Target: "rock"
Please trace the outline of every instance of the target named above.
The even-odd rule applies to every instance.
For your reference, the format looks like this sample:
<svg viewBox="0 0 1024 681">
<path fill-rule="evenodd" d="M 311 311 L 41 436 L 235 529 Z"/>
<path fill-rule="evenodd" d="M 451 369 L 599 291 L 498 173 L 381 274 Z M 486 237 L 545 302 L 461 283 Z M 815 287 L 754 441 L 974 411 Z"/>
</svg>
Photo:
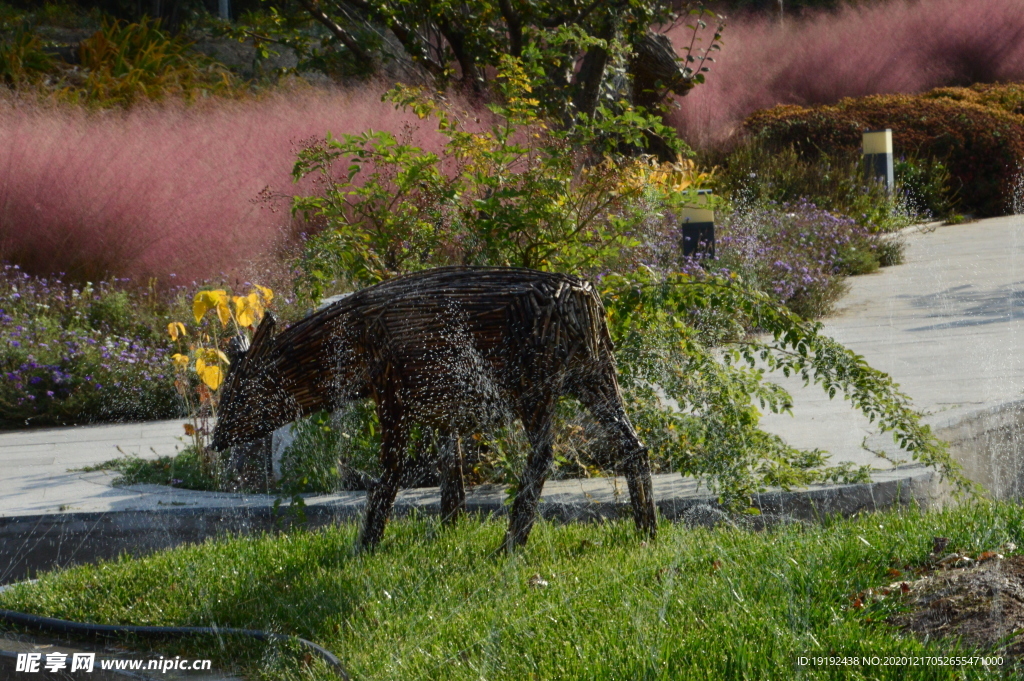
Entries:
<svg viewBox="0 0 1024 681">
<path fill-rule="evenodd" d="M 295 423 L 290 423 L 274 431 L 271 437 L 271 450 L 272 472 L 274 480 L 280 480 L 282 473 L 281 468 L 281 464 L 284 451 L 293 444 L 295 437 Z"/>
<path fill-rule="evenodd" d="M 710 529 L 714 528 L 722 524 L 734 525 L 727 513 L 718 507 L 707 504 L 697 504 L 685 510 L 682 514 L 682 519 L 686 526 L 691 529 L 702 527 Z"/>
</svg>

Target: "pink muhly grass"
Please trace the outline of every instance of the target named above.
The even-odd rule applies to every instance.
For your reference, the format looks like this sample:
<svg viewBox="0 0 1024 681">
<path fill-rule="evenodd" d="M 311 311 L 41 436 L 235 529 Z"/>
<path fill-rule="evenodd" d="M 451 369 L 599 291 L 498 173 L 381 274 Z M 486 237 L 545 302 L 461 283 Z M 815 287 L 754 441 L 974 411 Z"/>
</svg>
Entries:
<svg viewBox="0 0 1024 681">
<path fill-rule="evenodd" d="M 311 190 L 311 185 L 293 185 L 290 174 L 301 143 L 327 134 L 359 133 L 371 128 L 401 133 L 406 124 L 420 124 L 414 142 L 438 152 L 443 143 L 432 126 L 379 100 L 383 88 L 369 87 L 345 91 L 308 91 L 270 96 L 253 102 L 215 101 L 199 107 L 161 106 L 89 115 L 77 110 L 0 105 L 0 260 L 11 260 L 36 273 L 65 272 L 76 280 L 107 275 L 136 278 L 159 277 L 164 283 L 183 282 L 237 272 L 297 236 L 287 209 L 275 213 L 257 199 L 263 188 L 288 195 Z"/>
<path fill-rule="evenodd" d="M 889 2 L 845 7 L 835 12 L 810 13 L 801 18 L 787 18 L 781 26 L 777 18 L 746 15 L 726 25 L 724 43 L 706 83 L 678 100 L 681 108 L 668 119 L 692 145 L 705 148 L 725 142 L 751 112 L 779 104 L 829 104 L 846 97 L 888 93 L 915 93 L 937 87 L 986 82 L 1024 81 L 1024 3 L 1019 0 L 898 0 Z M 669 32 L 677 46 L 690 40 L 685 28 Z"/>
</svg>

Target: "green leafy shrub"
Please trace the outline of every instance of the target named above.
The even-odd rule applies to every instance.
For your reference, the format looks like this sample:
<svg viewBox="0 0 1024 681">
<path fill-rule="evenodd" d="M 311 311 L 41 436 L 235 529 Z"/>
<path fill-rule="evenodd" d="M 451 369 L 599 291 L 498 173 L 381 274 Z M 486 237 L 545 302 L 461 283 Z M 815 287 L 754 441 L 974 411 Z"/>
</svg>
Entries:
<svg viewBox="0 0 1024 681">
<path fill-rule="evenodd" d="M 605 133 L 601 130 L 553 131 L 540 116 L 521 67 L 509 66 L 504 103 L 491 105 L 494 123 L 481 130 L 467 129 L 465 119 L 413 88 L 398 87 L 389 95 L 396 104 L 413 109 L 421 118 L 432 118 L 447 141 L 443 155 L 416 147 L 386 131 L 328 138 L 301 151 L 294 170 L 295 181 L 312 176 L 320 190 L 317 195 L 295 197 L 292 210 L 323 230 L 307 241 L 300 265 L 302 290 L 315 299 L 327 288 L 375 283 L 392 276 L 438 265 L 506 265 L 571 272 L 592 272 L 624 265 L 638 254 L 640 232 L 661 219 L 660 203 L 683 196 L 673 171 L 645 158 L 593 158 L 590 146 Z"/>
<path fill-rule="evenodd" d="M 65 28 L 83 28 L 95 25 L 102 16 L 102 11 L 97 7 L 88 8 L 86 3 L 67 2 L 63 0 L 45 0 L 40 9 L 36 11 L 35 17 L 37 22 L 53 26 Z"/>
<path fill-rule="evenodd" d="M 36 24 L 49 21 L 38 13 L 15 17 L 22 21 L 18 26 L 11 26 L 9 20 L 0 22 L 0 79 L 11 88 L 38 95 L 41 100 L 62 102 L 98 108 L 127 107 L 142 101 L 158 101 L 171 98 L 192 102 L 211 95 L 235 97 L 244 93 L 225 66 L 191 48 L 192 44 L 184 35 L 173 36 L 160 29 L 159 22 L 145 18 L 138 23 L 104 19 L 97 31 L 78 44 L 78 64 L 72 65 L 50 55 L 44 48 L 46 44 Z"/>
<path fill-rule="evenodd" d="M 365 474 L 375 476 L 379 474 L 379 456 L 381 441 L 381 430 L 373 401 L 367 400 L 350 404 L 332 415 L 332 426 L 336 435 L 335 464 L 339 466 L 340 486 L 344 489 L 365 489 Z M 411 444 L 414 449 L 418 438 L 416 433 L 412 433 Z"/>
<path fill-rule="evenodd" d="M 61 0 L 35 0 L 31 2 L 0 2 L 0 31 L 16 26 L 54 27 L 72 29 L 78 29 L 96 25 L 102 12 L 97 8 L 87 10 L 78 4 Z"/>
<path fill-rule="evenodd" d="M 366 400 L 349 404 L 333 413 L 321 412 L 298 421 L 293 425 L 295 439 L 282 454 L 280 488 L 284 493 L 328 493 L 340 490 L 365 490 L 368 481 L 380 474 L 379 459 L 381 432 L 373 401 Z M 419 445 L 426 434 L 415 428 L 410 438 L 409 458 L 412 465 L 425 449 Z M 496 479 L 492 476 L 478 480 L 490 482 Z M 429 467 L 432 462 L 423 462 L 423 467 Z"/>
<path fill-rule="evenodd" d="M 9 40 L 0 41 L 0 80 L 10 88 L 31 83 L 36 83 L 43 79 L 54 67 L 54 61 L 43 49 L 42 41 L 38 35 L 23 26 L 14 32 Z"/>
<path fill-rule="evenodd" d="M 771 149 L 779 150 L 792 147 L 803 157 L 818 157 L 826 150 L 856 154 L 862 145 L 862 130 L 888 128 L 893 130 L 894 154 L 908 158 L 935 159 L 947 167 L 954 181 L 951 190 L 960 192 L 964 210 L 987 216 L 1005 214 L 1010 197 L 1009 189 L 1018 160 L 1024 156 L 1024 118 L 1001 108 L 972 101 L 927 93 L 923 95 L 881 95 L 845 99 L 833 106 L 810 107 L 784 106 L 757 112 L 746 120 L 743 127 Z M 999 100 L 995 94 L 987 102 Z"/>
<path fill-rule="evenodd" d="M 333 414 L 320 412 L 295 423 L 295 440 L 282 454 L 280 484 L 282 491 L 289 493 L 317 492 L 322 493 L 333 492 L 341 489 L 360 490 L 366 488 L 367 477 L 379 474 L 380 428 L 373 403 L 366 401 L 348 405 Z"/>
<path fill-rule="evenodd" d="M 841 149 L 836 153 L 802 154 L 792 146 L 777 148 L 758 138 L 746 139 L 728 154 L 718 160 L 720 168 L 715 175 L 715 188 L 735 203 L 748 206 L 765 206 L 773 204 L 795 204 L 801 201 L 810 201 L 820 208 L 849 217 L 872 234 L 893 233 L 913 223 L 919 218 L 900 192 L 890 193 L 879 183 L 865 180 L 860 156 Z"/>
<path fill-rule="evenodd" d="M 831 396 L 840 393 L 897 441 L 918 462 L 935 466 L 959 486 L 970 488 L 942 442 L 936 439 L 889 376 L 868 366 L 863 358 L 820 333 L 820 324 L 805 321 L 766 294 L 743 285 L 734 278 L 636 271 L 627 275 L 609 275 L 602 284 L 621 382 L 630 414 L 655 456 L 668 468 L 701 479 L 727 503 L 738 504 L 766 485 L 797 486 L 825 480 L 862 481 L 868 471 L 847 465 L 828 466 L 825 452 L 797 450 L 757 427 L 761 409 L 789 413 L 793 400 L 779 385 L 763 381 L 765 369 L 796 375 L 820 385 Z M 762 340 L 749 336 L 748 329 L 761 330 Z M 716 316 L 701 314 L 710 311 L 725 312 Z"/>
<path fill-rule="evenodd" d="M 173 457 L 166 456 L 153 460 L 132 456 L 125 456 L 84 470 L 115 470 L 122 474 L 113 481 L 114 486 L 126 486 L 140 484 L 156 484 L 195 490 L 210 491 L 220 491 L 224 489 L 224 477 L 222 469 L 211 470 L 208 464 L 194 447 L 188 446 Z"/>
<path fill-rule="evenodd" d="M 960 201 L 958 194 L 952 187 L 952 176 L 947 166 L 939 160 L 929 159 L 902 158 L 894 161 L 894 174 L 896 183 L 905 194 L 915 213 L 935 219 L 942 219 L 953 214 Z"/>
<path fill-rule="evenodd" d="M 295 439 L 289 447 L 283 452 L 281 462 L 281 489 L 287 493 L 328 493 L 336 491 L 340 486 L 339 461 L 342 433 L 332 425 L 331 416 L 329 412 L 321 412 L 296 422 L 293 427 Z"/>
</svg>

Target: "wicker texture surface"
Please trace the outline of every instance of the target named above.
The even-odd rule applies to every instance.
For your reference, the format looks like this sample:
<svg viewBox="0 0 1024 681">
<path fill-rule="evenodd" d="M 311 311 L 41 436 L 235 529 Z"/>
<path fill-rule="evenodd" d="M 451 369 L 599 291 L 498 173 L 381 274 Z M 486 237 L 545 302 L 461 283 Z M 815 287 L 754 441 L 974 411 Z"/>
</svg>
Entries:
<svg viewBox="0 0 1024 681">
<path fill-rule="evenodd" d="M 218 449 L 259 439 L 284 424 L 316 411 L 337 409 L 352 400 L 372 397 L 382 426 L 382 476 L 370 490 L 362 543 L 370 547 L 379 541 L 391 510 L 405 461 L 410 426 L 417 423 L 440 434 L 442 511 L 447 518 L 459 514 L 465 503 L 460 435 L 474 433 L 511 414 L 523 422 L 532 450 L 520 480 L 506 543 L 510 547 L 526 542 L 552 458 L 552 422 L 556 400 L 563 395 L 578 398 L 617 442 L 626 473 L 638 529 L 651 535 L 655 520 L 648 456 L 623 409 L 602 303 L 590 284 L 573 276 L 515 268 L 449 268 L 429 270 L 393 279 L 346 296 L 276 335 L 274 317 L 266 314 L 244 356 L 234 361 L 227 377 L 213 444 Z"/>
</svg>

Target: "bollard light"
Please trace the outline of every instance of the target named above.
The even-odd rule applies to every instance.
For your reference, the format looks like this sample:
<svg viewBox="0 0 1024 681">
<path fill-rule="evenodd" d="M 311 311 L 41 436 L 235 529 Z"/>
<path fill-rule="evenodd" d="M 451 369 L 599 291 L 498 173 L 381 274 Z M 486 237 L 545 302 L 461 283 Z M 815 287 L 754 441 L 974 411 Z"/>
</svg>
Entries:
<svg viewBox="0 0 1024 681">
<path fill-rule="evenodd" d="M 715 255 L 715 240 L 714 211 L 710 206 L 711 190 L 698 190 L 696 201 L 692 204 L 683 208 L 681 212 L 682 244 L 683 255 L 714 259 Z"/>
<path fill-rule="evenodd" d="M 887 189 L 892 190 L 894 186 L 893 154 L 892 133 L 891 129 L 875 131 L 864 131 L 863 136 L 863 150 L 866 178 L 884 182 Z"/>
</svg>

